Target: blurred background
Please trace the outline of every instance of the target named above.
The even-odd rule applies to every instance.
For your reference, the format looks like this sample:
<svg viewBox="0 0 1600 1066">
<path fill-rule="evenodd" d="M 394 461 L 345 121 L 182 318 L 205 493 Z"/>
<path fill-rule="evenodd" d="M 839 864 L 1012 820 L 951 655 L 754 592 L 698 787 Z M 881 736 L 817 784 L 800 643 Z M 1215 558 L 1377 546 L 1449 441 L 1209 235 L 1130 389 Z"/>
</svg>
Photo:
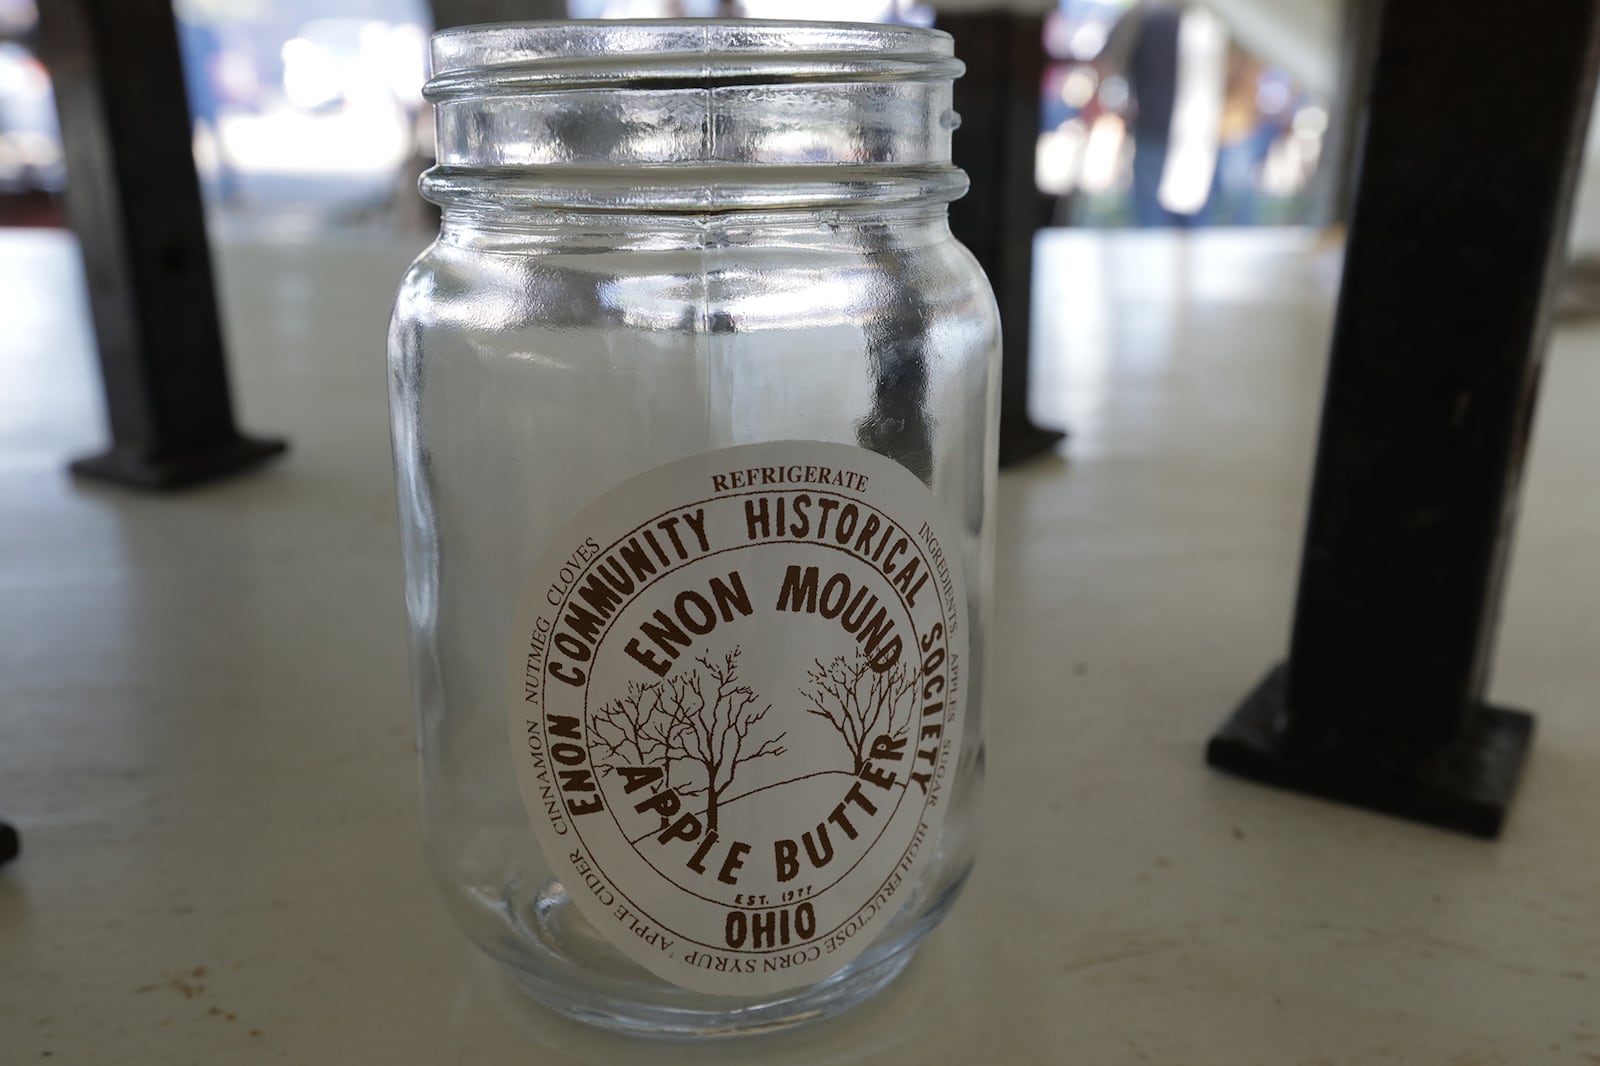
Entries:
<svg viewBox="0 0 1600 1066">
<path fill-rule="evenodd" d="M 1051 225 L 1092 227 L 1303 225 L 1326 220 L 1318 182 L 1335 83 L 1337 5 L 1328 0 L 1234 0 L 1185 8 L 1135 4 L 1132 0 L 1063 0 L 1045 21 L 1035 179 Z M 431 160 L 431 117 L 421 96 L 432 15 L 425 0 L 175 0 L 194 128 L 194 150 L 213 224 L 234 231 L 314 232 L 330 226 L 432 229 L 434 224 L 413 192 L 415 176 Z M 60 224 L 59 196 L 66 180 L 48 73 L 36 57 L 36 0 L 0 0 L 0 224 Z M 566 14 L 582 18 L 738 15 L 748 17 L 871 20 L 931 25 L 934 9 L 903 0 L 568 0 Z"/>
</svg>

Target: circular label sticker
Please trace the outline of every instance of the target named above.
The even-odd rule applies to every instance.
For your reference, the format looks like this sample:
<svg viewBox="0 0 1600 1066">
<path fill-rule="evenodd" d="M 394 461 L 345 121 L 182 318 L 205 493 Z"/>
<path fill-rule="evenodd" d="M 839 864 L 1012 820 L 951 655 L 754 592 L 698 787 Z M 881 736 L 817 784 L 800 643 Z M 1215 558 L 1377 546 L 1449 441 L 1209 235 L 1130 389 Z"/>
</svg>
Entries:
<svg viewBox="0 0 1600 1066">
<path fill-rule="evenodd" d="M 529 581 L 518 615 L 509 725 L 520 787 L 543 849 L 584 916 L 619 948 L 664 979 L 702 992 L 756 995 L 814 983 L 837 971 L 868 945 L 897 910 L 936 841 L 962 734 L 966 604 L 957 546 L 930 491 L 902 465 L 873 452 L 841 444 L 795 441 L 734 447 L 662 466 L 614 488 L 589 505 L 555 538 Z"/>
</svg>

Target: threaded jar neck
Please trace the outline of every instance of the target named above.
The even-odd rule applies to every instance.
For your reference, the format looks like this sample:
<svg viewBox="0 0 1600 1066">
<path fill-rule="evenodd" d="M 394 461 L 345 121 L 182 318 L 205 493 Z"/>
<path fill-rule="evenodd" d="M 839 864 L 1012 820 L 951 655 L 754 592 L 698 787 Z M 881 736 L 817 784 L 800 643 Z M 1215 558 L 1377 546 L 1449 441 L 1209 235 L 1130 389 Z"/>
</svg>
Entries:
<svg viewBox="0 0 1600 1066">
<path fill-rule="evenodd" d="M 719 212 L 951 200 L 965 193 L 966 177 L 950 164 L 950 139 L 958 120 L 951 107 L 952 80 L 963 70 L 947 33 L 908 27 L 858 24 L 717 20 L 609 21 L 481 25 L 438 33 L 432 40 L 433 75 L 424 92 L 435 105 L 438 164 L 423 176 L 423 194 L 437 203 L 482 209 L 557 208 L 582 211 Z"/>
</svg>

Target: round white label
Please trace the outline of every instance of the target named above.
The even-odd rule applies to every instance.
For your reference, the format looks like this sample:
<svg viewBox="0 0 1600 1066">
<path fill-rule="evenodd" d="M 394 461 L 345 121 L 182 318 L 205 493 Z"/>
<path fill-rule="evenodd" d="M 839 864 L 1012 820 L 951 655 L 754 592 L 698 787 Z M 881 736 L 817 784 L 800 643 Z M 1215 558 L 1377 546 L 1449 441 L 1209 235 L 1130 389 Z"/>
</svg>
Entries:
<svg viewBox="0 0 1600 1066">
<path fill-rule="evenodd" d="M 526 588 L 518 616 L 509 724 L 520 786 L 542 847 L 583 914 L 619 948 L 664 979 L 702 992 L 750 995 L 818 982 L 849 963 L 893 916 L 935 845 L 962 735 L 967 600 L 955 541 L 929 489 L 897 462 L 859 447 L 796 440 L 729 448 L 658 467 L 609 491 L 583 510 L 552 542 Z"/>
</svg>

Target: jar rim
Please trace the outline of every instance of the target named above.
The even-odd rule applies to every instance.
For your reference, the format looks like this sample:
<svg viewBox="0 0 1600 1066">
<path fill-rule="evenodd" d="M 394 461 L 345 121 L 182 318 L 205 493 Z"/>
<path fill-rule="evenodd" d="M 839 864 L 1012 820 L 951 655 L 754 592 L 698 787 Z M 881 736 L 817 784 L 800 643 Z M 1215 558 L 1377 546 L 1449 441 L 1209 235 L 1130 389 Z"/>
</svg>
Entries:
<svg viewBox="0 0 1600 1066">
<path fill-rule="evenodd" d="M 696 214 L 950 201 L 965 192 L 966 178 L 950 164 L 950 135 L 960 120 L 951 107 L 951 82 L 964 70 L 945 32 L 890 24 L 715 19 L 495 23 L 443 31 L 432 38 L 435 74 L 423 91 L 434 104 L 438 164 L 422 177 L 423 195 L 436 202 L 482 210 L 550 208 L 582 212 L 645 211 Z"/>
<path fill-rule="evenodd" d="M 670 82 L 680 85 L 712 85 L 734 81 L 880 81 L 954 79 L 965 67 L 954 56 L 953 37 L 941 30 L 892 24 L 726 19 L 621 19 L 506 22 L 457 27 L 437 32 L 431 37 L 432 75 L 423 92 L 432 101 L 489 91 L 535 91 L 589 86 Z"/>
</svg>

